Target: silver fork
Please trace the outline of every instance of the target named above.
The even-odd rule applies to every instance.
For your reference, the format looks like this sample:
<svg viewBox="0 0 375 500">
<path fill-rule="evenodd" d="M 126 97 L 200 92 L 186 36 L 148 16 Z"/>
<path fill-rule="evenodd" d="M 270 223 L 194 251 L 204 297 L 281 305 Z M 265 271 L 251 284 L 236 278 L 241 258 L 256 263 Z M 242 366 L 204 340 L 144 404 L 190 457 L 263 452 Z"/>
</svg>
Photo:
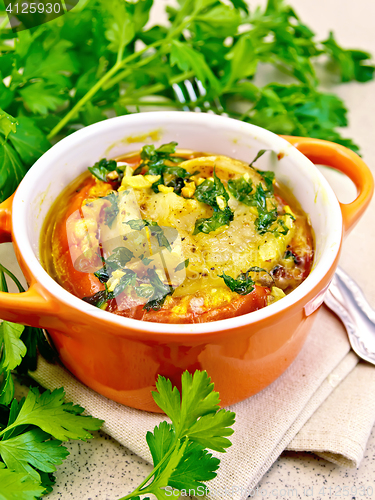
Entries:
<svg viewBox="0 0 375 500">
<path fill-rule="evenodd" d="M 339 267 L 338 267 L 324 298 L 325 305 L 333 311 L 342 321 L 347 331 L 350 344 L 354 352 L 361 358 L 375 365 L 375 312 L 366 299 L 362 291 L 352 278 L 348 275 Z M 204 112 L 204 111 L 228 116 L 224 111 L 219 99 L 214 99 L 213 102 L 216 109 L 214 112 L 209 102 L 204 99 L 207 93 L 202 83 L 197 79 L 192 80 L 186 80 L 179 84 L 173 84 L 173 90 L 177 100 L 183 104 L 183 110 L 188 111 Z M 202 101 L 203 110 L 199 105 Z"/>
</svg>

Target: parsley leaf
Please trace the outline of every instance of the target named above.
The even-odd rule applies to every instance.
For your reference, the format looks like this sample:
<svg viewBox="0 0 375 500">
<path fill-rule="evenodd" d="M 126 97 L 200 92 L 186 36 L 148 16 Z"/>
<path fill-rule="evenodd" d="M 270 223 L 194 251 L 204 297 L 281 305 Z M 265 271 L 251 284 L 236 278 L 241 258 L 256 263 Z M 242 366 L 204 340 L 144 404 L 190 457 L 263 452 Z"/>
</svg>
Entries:
<svg viewBox="0 0 375 500">
<path fill-rule="evenodd" d="M 268 209 L 259 209 L 258 207 L 258 217 L 255 221 L 255 225 L 258 232 L 261 235 L 266 233 L 271 225 L 277 220 L 277 211 L 276 209 L 268 211 L 266 210 Z"/>
<path fill-rule="evenodd" d="M 242 175 L 239 179 L 232 179 L 228 180 L 228 189 L 232 196 L 242 203 L 250 206 L 254 206 L 253 185 L 251 179 L 247 180 Z"/>
<path fill-rule="evenodd" d="M 192 235 L 198 234 L 200 232 L 207 234 L 211 232 L 216 230 L 225 225 L 229 225 L 229 224 L 234 218 L 232 210 L 227 206 L 223 211 L 219 211 L 215 212 L 210 218 L 200 218 L 196 220 L 195 227 Z"/>
<path fill-rule="evenodd" d="M 168 482 L 170 486 L 179 490 L 194 491 L 201 491 L 197 488 L 204 486 L 203 481 L 208 481 L 216 477 L 216 471 L 219 467 L 220 461 L 218 458 L 212 456 L 206 449 L 195 442 L 189 442 L 178 465 L 171 474 Z"/>
<path fill-rule="evenodd" d="M 146 227 L 150 227 L 150 235 L 156 237 L 159 247 L 163 248 L 164 247 L 171 251 L 171 247 L 169 241 L 165 235 L 162 227 L 157 224 L 157 222 L 149 220 L 143 219 L 135 219 L 124 222 L 134 230 L 138 230 L 139 231 Z"/>
<path fill-rule="evenodd" d="M 221 180 L 219 179 L 214 170 L 213 176 L 213 180 L 207 179 L 198 186 L 197 187 L 194 194 L 195 198 L 199 201 L 207 204 L 214 208 L 214 210 L 220 210 L 220 207 L 218 203 L 218 198 L 222 198 L 225 200 L 226 206 L 229 199 L 229 195 L 226 190 Z"/>
<path fill-rule="evenodd" d="M 184 168 L 176 166 L 167 165 L 165 162 L 180 163 L 184 159 L 172 155 L 175 153 L 177 142 L 171 142 L 163 145 L 156 149 L 154 145 L 145 145 L 142 149 L 140 154 L 142 161 L 136 171 L 141 171 L 145 166 L 149 175 L 160 175 L 160 179 L 152 184 L 152 188 L 156 194 L 159 192 L 158 186 L 165 183 L 164 175 L 174 176 L 174 179 L 170 179 L 168 186 L 172 186 L 177 194 L 180 194 L 181 188 L 185 185 L 182 181 L 182 186 L 176 185 L 176 180 L 180 178 L 183 180 L 189 178 L 192 174 L 188 173 Z"/>
<path fill-rule="evenodd" d="M 117 165 L 116 161 L 103 158 L 99 161 L 95 163 L 93 167 L 88 167 L 88 169 L 95 177 L 104 182 L 108 182 L 107 177 L 108 173 L 113 171 L 117 169 Z"/>
<path fill-rule="evenodd" d="M 102 421 L 98 419 L 80 415 L 84 410 L 81 406 L 63 402 L 65 394 L 63 388 L 57 389 L 51 392 L 47 390 L 40 395 L 38 388 L 30 388 L 26 398 L 14 422 L 9 425 L 4 429 L 0 431 L 0 436 L 9 431 L 17 427 L 25 425 L 34 425 L 59 440 L 64 441 L 70 439 L 87 439 L 93 437 L 89 431 L 99 430 Z"/>
<path fill-rule="evenodd" d="M 15 472 L 5 468 L 4 464 L 0 463 L 0 484 L 1 482 L 0 500 L 34 500 L 38 497 L 42 496 L 45 491 L 45 487 L 41 486 L 39 481 L 25 473 Z"/>
<path fill-rule="evenodd" d="M 44 432 L 37 428 L 34 428 L 24 433 L 8 439 L 4 439 L 0 441 L 0 455 L 8 468 L 17 472 L 26 472 L 38 480 L 38 474 L 35 469 L 38 469 L 45 472 L 54 472 L 56 469 L 56 465 L 60 465 L 69 453 L 65 447 L 61 446 L 61 441 L 57 440 L 50 440 L 50 434 Z"/>
<path fill-rule="evenodd" d="M 149 301 L 144 305 L 144 309 L 147 310 L 153 309 L 154 310 L 159 310 L 163 305 L 167 296 L 173 293 L 174 289 L 172 285 L 167 285 L 162 282 L 154 269 L 147 269 L 147 273 L 149 280 L 150 284 L 153 288 L 153 293 L 151 296 Z"/>
<path fill-rule="evenodd" d="M 107 266 L 114 270 L 119 269 L 123 269 L 126 265 L 134 256 L 133 252 L 126 247 L 118 247 L 113 250 L 111 255 L 104 260 Z"/>
<path fill-rule="evenodd" d="M 187 260 L 183 261 L 176 266 L 175 271 L 176 272 L 183 270 L 183 269 L 188 267 L 189 263 L 189 259 L 185 259 Z"/>
<path fill-rule="evenodd" d="M 29 84 L 20 90 L 20 94 L 28 108 L 34 113 L 44 115 L 51 111 L 55 111 L 59 106 L 63 105 L 65 98 L 62 94 L 59 86 L 55 84 L 41 81 Z"/>
<path fill-rule="evenodd" d="M 20 157 L 10 144 L 6 143 L 1 144 L 2 140 L 0 135 L 0 162 L 1 166 L 0 173 L 0 202 L 3 201 L 13 193 L 22 179 L 26 172 L 26 168 L 22 163 Z"/>
<path fill-rule="evenodd" d="M 209 218 L 201 218 L 196 221 L 193 235 L 202 232 L 206 234 L 216 230 L 224 225 L 228 225 L 234 218 L 233 212 L 228 205 L 229 195 L 222 182 L 217 176 L 214 169 L 213 176 L 213 180 L 207 179 L 196 188 L 194 195 L 197 200 L 203 203 L 210 205 L 214 210 L 214 214 Z"/>
<path fill-rule="evenodd" d="M 1 368 L 7 370 L 12 370 L 20 364 L 23 357 L 26 353 L 26 347 L 20 338 L 25 327 L 21 325 L 5 321 L 0 324 L 0 348 L 3 344 L 3 351 L 1 359 Z"/>
<path fill-rule="evenodd" d="M 10 405 L 14 397 L 14 384 L 12 376 L 11 371 L 7 370 L 5 370 L 2 375 L 3 377 L 0 387 L 0 406 L 3 405 L 7 406 Z"/>
<path fill-rule="evenodd" d="M 110 206 L 108 206 L 104 208 L 105 220 L 105 224 L 110 228 L 111 228 L 113 223 L 117 216 L 119 212 L 118 201 L 118 196 L 114 191 L 107 196 L 102 199 L 104 199 L 108 200 L 110 202 Z"/>
<path fill-rule="evenodd" d="M 358 50 L 346 50 L 339 46 L 336 41 L 332 32 L 331 31 L 328 38 L 326 41 L 322 42 L 332 59 L 339 69 L 342 82 L 348 82 L 354 80 L 361 82 L 366 82 L 372 80 L 374 76 L 375 66 L 369 64 L 372 55 L 367 52 Z"/>
<path fill-rule="evenodd" d="M 38 352 L 46 359 L 51 362 L 55 361 L 57 356 L 55 350 L 50 345 L 42 329 L 34 327 L 25 326 L 20 338 L 20 340 L 26 345 L 26 352 L 20 364 L 16 367 L 17 373 L 24 374 L 29 371 L 35 371 L 37 367 L 37 358 Z"/>
<path fill-rule="evenodd" d="M 246 295 L 250 293 L 254 290 L 254 286 L 255 284 L 253 280 L 249 274 L 249 270 L 245 273 L 240 273 L 235 279 L 228 275 L 223 272 L 223 275 L 218 275 L 223 279 L 225 283 L 232 291 L 237 293 L 241 295 Z"/>
</svg>

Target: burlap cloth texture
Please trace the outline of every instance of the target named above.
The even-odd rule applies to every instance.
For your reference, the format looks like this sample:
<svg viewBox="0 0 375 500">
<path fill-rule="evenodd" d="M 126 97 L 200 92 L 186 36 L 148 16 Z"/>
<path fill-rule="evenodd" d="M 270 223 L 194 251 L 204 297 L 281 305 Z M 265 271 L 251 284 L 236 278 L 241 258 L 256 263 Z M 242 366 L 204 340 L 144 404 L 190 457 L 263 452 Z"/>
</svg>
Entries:
<svg viewBox="0 0 375 500">
<path fill-rule="evenodd" d="M 230 408 L 236 415 L 235 431 L 231 439 L 233 444 L 225 454 L 217 454 L 221 460 L 218 476 L 209 483 L 210 492 L 209 499 L 220 500 L 225 497 L 236 500 L 245 499 L 283 450 L 310 451 L 343 467 L 358 467 L 363 457 L 367 441 L 375 421 L 375 367 L 363 362 L 351 351 L 344 328 L 338 320 L 323 306 L 302 350 L 294 362 L 281 377 L 260 393 Z M 151 458 L 145 439 L 146 432 L 153 429 L 164 417 L 158 415 L 136 410 L 111 401 L 81 384 L 67 371 L 59 365 L 52 365 L 40 358 L 37 371 L 29 374 L 44 387 L 51 389 L 64 386 L 67 399 L 83 406 L 91 415 L 104 419 L 103 430 L 133 452 L 151 463 Z"/>
</svg>

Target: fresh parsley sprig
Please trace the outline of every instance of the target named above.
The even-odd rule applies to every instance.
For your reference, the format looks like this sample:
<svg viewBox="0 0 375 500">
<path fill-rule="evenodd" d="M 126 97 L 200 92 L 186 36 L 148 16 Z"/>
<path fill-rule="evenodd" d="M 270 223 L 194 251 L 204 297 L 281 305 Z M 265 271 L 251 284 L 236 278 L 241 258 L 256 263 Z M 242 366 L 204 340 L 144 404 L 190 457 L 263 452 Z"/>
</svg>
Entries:
<svg viewBox="0 0 375 500">
<path fill-rule="evenodd" d="M 374 67 L 369 61 L 371 57 L 367 52 L 341 48 L 332 34 L 321 43 L 291 7 L 281 0 L 269 0 L 264 10 L 257 9 L 250 13 L 242 0 L 220 1 L 180 0 L 176 8 L 168 7 L 169 26 L 146 27 L 153 1 L 92 0 L 79 9 L 75 9 L 52 21 L 35 28 L 14 33 L 4 23 L 0 28 L 0 162 L 4 174 L 0 178 L 0 201 L 11 195 L 29 167 L 57 140 L 79 128 L 105 119 L 110 114 L 122 115 L 143 109 L 151 101 L 154 106 L 181 109 L 181 103 L 175 97 L 175 85 L 187 79 L 198 78 L 206 92 L 197 102 L 184 104 L 193 110 L 197 106 L 257 124 L 278 133 L 322 138 L 343 144 L 358 151 L 356 144 L 340 135 L 339 128 L 347 126 L 346 109 L 343 102 L 337 96 L 317 90 L 319 81 L 314 64 L 323 56 L 331 62 L 338 80 L 364 82 L 373 79 Z M 271 82 L 260 88 L 253 82 L 260 64 L 266 63 L 289 75 L 290 83 Z M 238 101 L 243 108 L 239 113 Z"/>
<path fill-rule="evenodd" d="M 233 432 L 232 426 L 235 420 L 235 413 L 219 408 L 219 394 L 215 391 L 213 384 L 205 371 L 196 371 L 193 376 L 187 371 L 182 374 L 181 381 L 181 395 L 176 387 L 172 387 L 171 381 L 159 375 L 156 385 L 157 391 L 153 392 L 153 397 L 156 403 L 167 415 L 173 423 L 163 422 L 154 428 L 154 432 L 148 432 L 146 438 L 153 460 L 154 469 L 140 485 L 131 493 L 119 500 L 134 499 L 146 494 L 154 494 L 159 500 L 163 500 L 175 490 L 174 497 L 182 493 L 187 494 L 189 490 L 209 492 L 204 482 L 213 479 L 219 466 L 220 460 L 207 451 L 212 450 L 223 453 L 232 444 L 228 438 Z"/>
<path fill-rule="evenodd" d="M 36 370 L 37 350 L 41 351 L 50 358 L 54 353 L 46 340 L 42 330 L 4 321 L 0 325 L 0 480 L 1 488 L 0 497 L 9 500 L 33 500 L 52 490 L 54 479 L 53 473 L 69 453 L 61 442 L 71 439 L 85 440 L 93 436 L 90 431 L 98 430 L 103 422 L 99 419 L 81 415 L 84 409 L 79 406 L 64 402 L 64 393 L 63 388 L 41 393 L 37 388 L 31 388 L 25 398 L 18 402 L 14 397 L 14 384 L 12 371 L 16 370 L 21 374 Z M 0 264 L 0 283 L 1 291 L 8 292 L 8 288 L 4 274 L 5 273 L 15 282 L 21 293 L 25 290 L 14 275 Z"/>
</svg>

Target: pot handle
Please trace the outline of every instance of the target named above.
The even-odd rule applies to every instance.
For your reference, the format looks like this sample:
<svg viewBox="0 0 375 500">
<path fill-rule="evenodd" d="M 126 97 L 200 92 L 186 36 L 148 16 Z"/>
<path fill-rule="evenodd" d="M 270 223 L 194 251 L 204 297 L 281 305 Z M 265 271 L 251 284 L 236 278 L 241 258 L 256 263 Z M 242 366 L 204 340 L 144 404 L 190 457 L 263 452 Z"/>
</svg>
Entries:
<svg viewBox="0 0 375 500">
<path fill-rule="evenodd" d="M 25 292 L 15 293 L 0 292 L 0 318 L 9 321 L 38 327 L 41 326 L 39 319 L 42 316 L 51 316 L 53 309 L 51 305 L 44 296 L 40 286 L 36 283 L 30 286 Z M 14 195 L 13 195 L 0 204 L 0 243 L 8 242 L 12 242 L 11 217 L 12 204 Z"/>
<path fill-rule="evenodd" d="M 315 164 L 320 164 L 328 166 L 340 171 L 348 176 L 353 182 L 357 189 L 357 196 L 353 202 L 346 204 L 340 203 L 343 219 L 344 233 L 347 235 L 360 218 L 370 202 L 374 189 L 374 180 L 371 172 L 369 168 L 357 154 L 342 145 L 319 139 L 288 136 L 281 136 L 296 148 Z"/>
</svg>

